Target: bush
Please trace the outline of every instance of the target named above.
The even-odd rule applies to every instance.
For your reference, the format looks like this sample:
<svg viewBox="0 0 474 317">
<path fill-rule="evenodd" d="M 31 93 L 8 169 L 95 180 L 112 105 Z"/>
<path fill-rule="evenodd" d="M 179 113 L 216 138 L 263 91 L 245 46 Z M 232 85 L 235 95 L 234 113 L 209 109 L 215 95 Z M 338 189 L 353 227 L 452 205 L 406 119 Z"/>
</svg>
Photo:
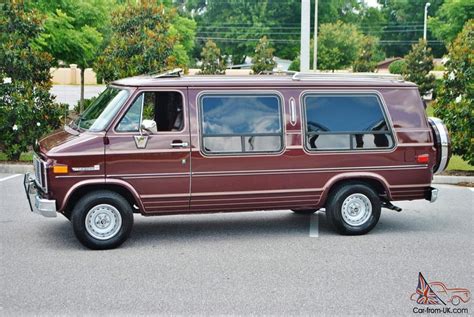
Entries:
<svg viewBox="0 0 474 317">
<path fill-rule="evenodd" d="M 359 55 L 353 64 L 353 72 L 375 72 L 377 65 L 377 58 L 379 54 L 378 43 L 378 38 L 371 36 L 364 36 L 361 43 L 361 47 L 359 53 Z"/>
<path fill-rule="evenodd" d="M 463 30 L 449 47 L 448 60 L 445 64 L 446 70 L 442 83 L 437 92 L 438 96 L 434 103 L 434 114 L 442 119 L 447 126 L 451 137 L 453 153 L 459 155 L 470 164 L 474 166 L 474 117 L 473 113 L 474 105 L 474 91 L 473 87 L 474 79 L 474 68 L 473 64 L 474 56 L 474 20 L 469 20 L 465 25 Z"/>
<path fill-rule="evenodd" d="M 434 67 L 433 61 L 433 57 L 431 53 L 431 48 L 427 47 L 427 42 L 421 39 L 419 42 L 413 45 L 411 51 L 405 56 L 406 66 L 404 69 L 403 74 L 404 79 L 417 84 L 419 89 L 420 95 L 423 96 L 430 92 L 434 88 L 434 84 L 435 78 L 430 72 Z"/>
<path fill-rule="evenodd" d="M 276 66 L 276 62 L 274 61 L 273 56 L 274 49 L 270 47 L 270 45 L 265 35 L 260 40 L 255 49 L 255 54 L 252 59 L 253 64 L 252 69 L 254 74 L 258 74 L 264 71 L 272 71 L 275 66 Z"/>
<path fill-rule="evenodd" d="M 405 60 L 396 60 L 390 64 L 388 69 L 391 74 L 403 74 L 405 70 L 406 66 L 406 64 Z"/>
<path fill-rule="evenodd" d="M 225 60 L 221 55 L 221 51 L 217 46 L 212 40 L 208 40 L 202 50 L 201 54 L 202 60 L 201 69 L 199 73 L 200 74 L 204 75 L 225 74 L 226 65 Z"/>
<path fill-rule="evenodd" d="M 0 148 L 7 156 L 8 160 L 18 160 L 22 152 L 28 151 L 31 145 L 44 134 L 55 128 L 59 127 L 62 113 L 61 108 L 53 103 L 53 98 L 49 92 L 51 85 L 49 73 L 52 59 L 51 55 L 40 51 L 32 44 L 42 30 L 43 17 L 36 12 L 27 9 L 22 2 L 6 1 L 8 2 L 0 4 Z M 10 83 L 3 80 L 10 77 Z"/>
<path fill-rule="evenodd" d="M 93 97 L 89 99 L 84 99 L 84 102 L 82 108 L 82 112 L 83 112 L 88 109 L 88 108 L 97 98 L 98 97 Z M 75 106 L 74 106 L 73 110 L 76 114 L 80 114 L 81 105 L 79 100 Z"/>
</svg>

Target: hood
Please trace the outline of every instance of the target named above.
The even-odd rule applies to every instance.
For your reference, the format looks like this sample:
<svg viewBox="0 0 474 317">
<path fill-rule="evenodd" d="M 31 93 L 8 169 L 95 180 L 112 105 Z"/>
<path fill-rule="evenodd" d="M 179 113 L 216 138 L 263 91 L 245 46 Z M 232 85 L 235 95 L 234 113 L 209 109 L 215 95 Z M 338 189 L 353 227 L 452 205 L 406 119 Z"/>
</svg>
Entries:
<svg viewBox="0 0 474 317">
<path fill-rule="evenodd" d="M 70 131 L 66 128 L 64 129 L 55 131 L 43 138 L 39 142 L 39 151 L 45 154 L 49 152 L 60 145 L 75 139 L 79 137 L 78 133 L 74 131 Z"/>
</svg>

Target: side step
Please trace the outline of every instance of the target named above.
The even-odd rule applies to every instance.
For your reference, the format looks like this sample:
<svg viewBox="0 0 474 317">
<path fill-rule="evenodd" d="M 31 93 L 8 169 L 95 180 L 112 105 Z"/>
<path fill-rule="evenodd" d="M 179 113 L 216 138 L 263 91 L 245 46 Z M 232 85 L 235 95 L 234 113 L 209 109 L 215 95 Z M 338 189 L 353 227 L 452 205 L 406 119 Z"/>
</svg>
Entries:
<svg viewBox="0 0 474 317">
<path fill-rule="evenodd" d="M 385 208 L 399 212 L 403 211 L 402 210 L 402 208 L 395 206 L 389 201 L 382 201 L 382 207 Z"/>
</svg>

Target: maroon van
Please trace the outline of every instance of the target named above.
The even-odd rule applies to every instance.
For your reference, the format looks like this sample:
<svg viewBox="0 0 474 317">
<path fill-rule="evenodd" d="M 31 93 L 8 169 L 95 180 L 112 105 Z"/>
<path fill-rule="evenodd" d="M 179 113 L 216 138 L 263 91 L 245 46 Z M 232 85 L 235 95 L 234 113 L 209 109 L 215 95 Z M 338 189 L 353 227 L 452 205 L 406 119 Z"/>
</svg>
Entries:
<svg viewBox="0 0 474 317">
<path fill-rule="evenodd" d="M 47 217 L 55 217 L 59 212 L 71 221 L 76 236 L 85 246 L 95 249 L 115 248 L 124 242 L 131 232 L 134 212 L 145 216 L 158 215 L 289 209 L 298 214 L 309 214 L 324 208 L 329 221 L 339 233 L 353 235 L 367 233 L 377 224 L 382 207 L 400 211 L 392 201 L 423 199 L 435 202 L 439 191 L 431 186 L 433 174 L 445 170 L 450 157 L 448 133 L 440 119 L 426 117 L 424 106 L 416 85 L 393 76 L 336 74 L 311 74 L 297 73 L 292 76 L 181 76 L 179 72 L 129 78 L 113 82 L 82 115 L 68 125 L 37 142 L 34 161 L 35 175 L 25 175 L 25 187 L 32 211 Z"/>
</svg>

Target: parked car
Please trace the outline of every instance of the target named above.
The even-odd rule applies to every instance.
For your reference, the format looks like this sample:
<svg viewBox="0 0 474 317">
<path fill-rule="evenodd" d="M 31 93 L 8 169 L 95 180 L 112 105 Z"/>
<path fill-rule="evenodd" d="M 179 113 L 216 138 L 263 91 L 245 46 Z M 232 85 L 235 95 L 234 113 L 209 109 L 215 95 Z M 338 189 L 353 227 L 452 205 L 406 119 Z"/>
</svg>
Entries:
<svg viewBox="0 0 474 317">
<path fill-rule="evenodd" d="M 433 174 L 444 170 L 450 157 L 448 132 L 439 118 L 428 119 L 416 85 L 392 76 L 383 76 L 298 73 L 292 76 L 182 76 L 178 73 L 167 73 L 162 75 L 128 78 L 113 82 L 77 120 L 37 142 L 34 175 L 25 175 L 25 187 L 32 210 L 47 217 L 54 217 L 59 213 L 70 219 L 76 236 L 85 246 L 95 249 L 115 248 L 125 241 L 131 232 L 134 212 L 147 216 L 159 215 L 289 209 L 298 214 L 309 214 L 324 208 L 329 221 L 340 234 L 356 235 L 368 233 L 378 222 L 382 207 L 399 211 L 392 201 L 424 199 L 435 202 L 439 191 L 431 186 Z"/>
</svg>

